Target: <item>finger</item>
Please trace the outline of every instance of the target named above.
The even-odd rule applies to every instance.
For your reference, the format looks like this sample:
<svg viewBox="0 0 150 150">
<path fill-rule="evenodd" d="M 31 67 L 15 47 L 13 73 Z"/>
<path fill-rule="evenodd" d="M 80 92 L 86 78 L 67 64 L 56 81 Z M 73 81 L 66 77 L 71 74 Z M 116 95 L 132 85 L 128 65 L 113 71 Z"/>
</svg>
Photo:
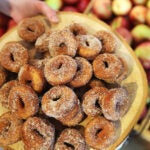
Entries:
<svg viewBox="0 0 150 150">
<path fill-rule="evenodd" d="M 36 3 L 35 4 L 40 13 L 41 13 L 47 17 L 51 22 L 57 23 L 59 21 L 57 16 L 56 11 L 51 8 L 44 2 L 40 1 L 36 1 Z"/>
</svg>

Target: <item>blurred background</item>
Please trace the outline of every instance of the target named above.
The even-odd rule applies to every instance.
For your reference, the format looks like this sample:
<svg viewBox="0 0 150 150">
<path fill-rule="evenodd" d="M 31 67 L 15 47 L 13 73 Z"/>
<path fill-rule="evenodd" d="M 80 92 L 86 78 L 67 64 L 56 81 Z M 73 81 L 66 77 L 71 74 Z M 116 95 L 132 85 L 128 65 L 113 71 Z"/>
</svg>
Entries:
<svg viewBox="0 0 150 150">
<path fill-rule="evenodd" d="M 150 0 L 44 0 L 48 5 L 54 9 L 60 11 L 70 11 L 83 13 L 93 17 L 95 17 L 103 21 L 107 24 L 111 26 L 113 30 L 122 36 L 131 47 L 140 61 L 146 73 L 149 85 L 149 94 L 147 98 L 147 102 L 143 111 L 137 123 L 129 135 L 121 145 L 116 149 L 121 150 L 134 150 L 132 149 L 141 150 L 150 150 Z M 5 33 L 12 28 L 17 25 L 13 19 L 8 17 L 1 13 L 0 14 L 0 37 Z"/>
</svg>

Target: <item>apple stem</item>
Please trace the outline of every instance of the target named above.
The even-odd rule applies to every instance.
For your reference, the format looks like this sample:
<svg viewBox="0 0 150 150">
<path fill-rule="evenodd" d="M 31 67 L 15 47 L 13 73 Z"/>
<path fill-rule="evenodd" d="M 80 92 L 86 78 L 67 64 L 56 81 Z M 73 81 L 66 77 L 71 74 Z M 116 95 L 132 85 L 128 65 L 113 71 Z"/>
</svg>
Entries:
<svg viewBox="0 0 150 150">
<path fill-rule="evenodd" d="M 92 8 L 94 1 L 95 0 L 91 0 L 84 11 L 83 14 L 88 14 Z"/>
</svg>

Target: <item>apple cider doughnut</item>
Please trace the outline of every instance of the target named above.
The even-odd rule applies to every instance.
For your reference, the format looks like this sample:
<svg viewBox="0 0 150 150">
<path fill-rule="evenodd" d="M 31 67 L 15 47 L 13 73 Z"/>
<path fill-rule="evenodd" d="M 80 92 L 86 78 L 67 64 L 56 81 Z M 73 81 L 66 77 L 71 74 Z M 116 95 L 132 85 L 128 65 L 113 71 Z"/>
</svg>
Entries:
<svg viewBox="0 0 150 150">
<path fill-rule="evenodd" d="M 18 28 L 18 35 L 24 40 L 28 42 L 35 42 L 38 37 L 42 35 L 45 31 L 45 28 L 43 23 L 39 20 L 31 18 L 26 18 L 20 22 Z"/>
<path fill-rule="evenodd" d="M 22 66 L 18 74 L 18 79 L 21 84 L 27 84 L 31 86 L 35 91 L 39 93 L 42 92 L 43 88 L 44 90 L 45 80 L 44 75 L 41 69 L 39 69 L 31 65 L 27 64 L 23 66 Z"/>
<path fill-rule="evenodd" d="M 22 130 L 22 139 L 25 145 L 25 150 L 53 150 L 54 143 L 55 137 L 55 129 L 53 125 L 54 124 L 49 123 L 45 120 L 38 117 L 31 117 L 27 119 L 23 125 Z"/>
<path fill-rule="evenodd" d="M 21 132 L 23 121 L 19 119 L 14 116 L 9 112 L 7 112 L 0 116 L 0 144 L 1 146 L 5 146 L 16 143 L 17 142 L 21 139 Z"/>
<path fill-rule="evenodd" d="M 0 62 L 2 66 L 3 67 L 8 70 L 12 72 L 13 72 L 17 73 L 21 67 L 22 66 L 28 62 L 28 56 L 29 58 L 28 54 L 27 49 L 17 42 L 10 42 L 6 43 L 0 52 Z"/>
<path fill-rule="evenodd" d="M 84 138 L 78 130 L 71 128 L 67 128 L 63 130 L 60 135 L 56 142 L 54 149 L 55 150 L 88 150 L 86 144 L 86 143 Z"/>
<path fill-rule="evenodd" d="M 124 116 L 128 110 L 130 106 L 131 102 L 130 102 L 127 90 L 124 88 L 112 88 L 114 89 L 110 89 L 106 95 L 104 97 L 101 104 L 102 106 L 102 112 L 107 119 L 111 120 L 115 121 L 113 120 L 118 120 Z"/>
<path fill-rule="evenodd" d="M 60 85 L 62 86 L 55 86 L 53 87 L 43 95 L 41 105 L 42 103 L 42 110 L 47 116 L 52 117 L 59 120 L 60 119 L 66 116 L 77 106 L 79 102 L 76 95 L 72 89 L 64 85 Z"/>
<path fill-rule="evenodd" d="M 70 25 L 69 26 L 69 30 L 72 32 L 75 37 L 79 35 L 83 35 L 87 34 L 87 32 L 85 28 L 79 24 L 78 23 L 74 23 Z"/>
<path fill-rule="evenodd" d="M 78 37 L 77 35 L 77 40 L 79 44 L 79 50 L 78 52 L 80 56 L 85 58 L 89 60 L 92 60 L 101 52 L 102 46 L 101 42 L 94 36 L 92 35 L 79 35 Z"/>
<path fill-rule="evenodd" d="M 105 149 L 115 142 L 119 137 L 121 129 L 121 126 L 119 121 L 113 122 L 108 120 L 103 117 L 99 116 L 97 116 L 90 121 L 85 128 L 85 139 L 88 145 L 93 148 L 96 149 L 101 150 Z"/>
<path fill-rule="evenodd" d="M 9 109 L 9 103 L 8 98 L 10 90 L 14 87 L 20 84 L 18 82 L 17 80 L 12 80 L 7 82 L 0 88 L 0 99 L 2 106 L 8 109 Z"/>
<path fill-rule="evenodd" d="M 118 47 L 117 41 L 114 36 L 110 33 L 106 31 L 102 30 L 98 31 L 95 35 L 99 40 L 100 42 L 101 40 L 102 46 L 102 52 L 105 53 L 111 53 L 115 52 L 115 51 Z"/>
<path fill-rule="evenodd" d="M 86 114 L 86 115 L 91 116 L 95 116 L 102 113 L 101 106 L 101 102 L 105 94 L 106 95 L 108 91 L 109 90 L 103 87 L 95 87 L 86 92 L 83 96 L 82 106 L 83 110 Z"/>
<path fill-rule="evenodd" d="M 29 86 L 25 85 L 20 85 L 13 87 L 10 91 L 8 98 L 9 104 L 9 106 L 13 114 L 19 118 L 25 119 L 31 116 L 32 116 L 38 112 L 39 106 L 39 100 L 37 95 L 33 89 Z"/>
<path fill-rule="evenodd" d="M 70 83 L 71 86 L 74 87 L 79 87 L 83 86 L 87 84 L 91 78 L 93 73 L 93 70 L 91 65 L 89 61 L 84 58 L 80 57 L 76 57 L 75 59 L 77 64 L 77 71 L 74 77 Z"/>
<path fill-rule="evenodd" d="M 97 78 L 105 81 L 109 83 L 114 83 L 118 80 L 117 79 L 122 72 L 122 63 L 118 56 L 114 54 L 104 53 L 105 54 L 101 54 L 96 57 L 93 62 L 93 68 L 94 74 Z"/>
<path fill-rule="evenodd" d="M 92 78 L 88 84 L 88 86 L 92 88 L 97 87 L 105 87 L 105 83 L 101 80 L 96 78 Z"/>
<path fill-rule="evenodd" d="M 65 30 L 57 31 L 52 32 L 49 37 L 49 51 L 51 56 L 53 57 L 59 55 L 68 55 L 72 57 L 74 57 L 76 55 L 77 47 L 77 42 L 74 37 L 72 33 L 71 34 L 70 30 L 66 29 Z"/>
<path fill-rule="evenodd" d="M 45 77 L 49 84 L 54 85 L 58 85 L 65 84 L 71 81 L 75 75 L 77 70 L 77 64 L 75 60 L 71 57 L 66 55 L 59 55 L 57 56 L 52 58 L 47 61 L 44 67 L 44 73 Z"/>
</svg>

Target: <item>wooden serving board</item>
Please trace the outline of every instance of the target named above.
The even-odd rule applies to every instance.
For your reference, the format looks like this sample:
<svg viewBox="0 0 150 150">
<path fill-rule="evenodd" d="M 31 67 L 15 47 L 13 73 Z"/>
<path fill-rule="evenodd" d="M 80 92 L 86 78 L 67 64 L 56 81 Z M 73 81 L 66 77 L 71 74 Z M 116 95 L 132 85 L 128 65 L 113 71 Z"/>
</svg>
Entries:
<svg viewBox="0 0 150 150">
<path fill-rule="evenodd" d="M 101 30 L 105 30 L 111 32 L 118 41 L 119 48 L 116 51 L 117 54 L 120 55 L 125 58 L 128 63 L 129 69 L 130 69 L 130 73 L 128 77 L 121 83 L 121 86 L 125 86 L 127 87 L 130 94 L 130 96 L 133 102 L 129 110 L 125 116 L 121 119 L 121 134 L 118 140 L 112 145 L 108 148 L 113 150 L 125 139 L 132 129 L 138 120 L 143 109 L 145 105 L 148 91 L 148 88 L 146 76 L 144 71 L 140 63 L 134 53 L 134 52 L 126 42 L 116 33 L 107 25 L 103 22 L 93 17 L 90 17 L 86 15 L 77 13 L 69 12 L 59 12 L 58 15 L 60 22 L 57 24 L 51 24 L 47 21 L 45 17 L 41 16 L 38 16 L 38 20 L 39 18 L 44 23 L 46 27 L 46 31 L 59 30 L 73 23 L 78 23 L 85 27 L 87 30 L 89 34 L 93 34 L 98 31 Z M 3 36 L 0 40 L 0 49 L 4 46 L 6 42 L 11 41 L 17 41 L 21 40 L 18 35 L 17 32 L 17 27 L 15 27 Z M 9 146 L 16 150 L 23 150 L 23 146 L 21 141 L 15 144 Z M 7 111 L 8 111 L 0 105 L 0 115 Z M 88 121 L 88 119 L 81 123 L 81 125 L 85 126 L 85 125 Z"/>
</svg>

